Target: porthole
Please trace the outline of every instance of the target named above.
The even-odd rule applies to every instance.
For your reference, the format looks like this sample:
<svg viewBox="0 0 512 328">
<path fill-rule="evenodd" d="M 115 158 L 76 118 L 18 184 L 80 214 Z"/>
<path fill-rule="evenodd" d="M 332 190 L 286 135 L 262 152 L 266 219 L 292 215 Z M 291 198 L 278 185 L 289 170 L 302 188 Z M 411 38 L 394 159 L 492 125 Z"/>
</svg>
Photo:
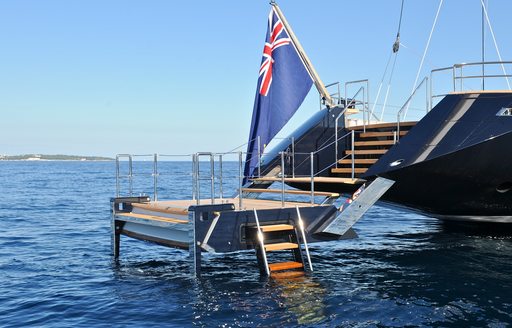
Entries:
<svg viewBox="0 0 512 328">
<path fill-rule="evenodd" d="M 389 164 L 390 167 L 395 167 L 401 164 L 403 164 L 401 163 L 405 160 L 404 159 L 401 159 L 397 160 Z"/>
<path fill-rule="evenodd" d="M 505 193 L 511 190 L 512 190 L 512 182 L 505 182 L 496 187 L 496 191 L 499 193 Z"/>
</svg>

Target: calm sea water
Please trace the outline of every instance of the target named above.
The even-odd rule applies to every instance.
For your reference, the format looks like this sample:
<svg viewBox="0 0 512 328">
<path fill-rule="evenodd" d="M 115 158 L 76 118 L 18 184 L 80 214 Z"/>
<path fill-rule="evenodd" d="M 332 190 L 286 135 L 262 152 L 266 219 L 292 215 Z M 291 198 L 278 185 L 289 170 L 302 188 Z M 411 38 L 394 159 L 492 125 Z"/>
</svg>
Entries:
<svg viewBox="0 0 512 328">
<path fill-rule="evenodd" d="M 115 192 L 115 168 L 113 162 L 0 162 L 0 326 L 89 327 L 93 326 L 248 327 L 316 326 L 325 327 L 401 327 L 406 326 L 451 327 L 508 327 L 512 322 L 512 241 L 507 233 L 475 233 L 471 231 L 448 229 L 434 219 L 375 206 L 356 226 L 360 239 L 314 244 L 311 248 L 315 271 L 312 275 L 293 281 L 273 281 L 259 277 L 254 252 L 205 256 L 203 275 L 198 279 L 190 277 L 186 252 L 123 238 L 120 263 L 114 263 L 111 257 L 109 199 Z M 190 176 L 182 175 L 177 177 L 162 177 L 161 197 L 173 194 L 181 198 L 189 197 Z M 185 173 L 190 165 L 182 163 L 163 163 L 162 167 Z M 143 188 L 151 192 L 150 183 Z"/>
</svg>

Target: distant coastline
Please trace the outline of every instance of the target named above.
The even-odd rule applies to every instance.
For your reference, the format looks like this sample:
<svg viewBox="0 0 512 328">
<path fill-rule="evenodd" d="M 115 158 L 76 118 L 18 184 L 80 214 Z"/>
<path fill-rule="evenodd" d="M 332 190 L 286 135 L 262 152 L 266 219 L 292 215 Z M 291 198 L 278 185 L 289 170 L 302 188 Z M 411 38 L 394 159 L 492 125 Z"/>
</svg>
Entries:
<svg viewBox="0 0 512 328">
<path fill-rule="evenodd" d="M 55 155 L 33 154 L 23 154 L 21 155 L 0 155 L 0 161 L 61 161 L 113 161 L 113 158 L 97 156 L 90 156 L 68 155 Z"/>
</svg>

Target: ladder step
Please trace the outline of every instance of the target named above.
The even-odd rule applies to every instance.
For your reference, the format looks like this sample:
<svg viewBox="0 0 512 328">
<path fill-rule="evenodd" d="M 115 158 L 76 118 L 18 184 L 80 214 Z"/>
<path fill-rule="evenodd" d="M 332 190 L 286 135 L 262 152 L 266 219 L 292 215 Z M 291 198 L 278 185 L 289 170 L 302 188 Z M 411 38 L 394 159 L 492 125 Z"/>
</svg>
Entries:
<svg viewBox="0 0 512 328">
<path fill-rule="evenodd" d="M 289 242 L 282 242 L 284 243 L 266 244 L 265 246 L 265 250 L 268 251 L 272 251 L 285 250 L 298 248 L 298 244 Z"/>
<path fill-rule="evenodd" d="M 282 262 L 269 264 L 269 268 L 271 272 L 288 270 L 292 269 L 303 268 L 303 264 L 299 262 L 291 261 L 289 262 Z"/>
<path fill-rule="evenodd" d="M 358 141 L 354 142 L 354 146 L 381 146 L 394 145 L 395 142 L 392 140 L 381 140 L 377 141 Z"/>
<path fill-rule="evenodd" d="M 372 132 L 360 133 L 359 136 L 361 138 L 381 137 L 392 137 L 394 136 L 394 132 L 392 131 L 390 132 Z M 400 136 L 404 136 L 406 135 L 408 131 L 400 131 Z"/>
<path fill-rule="evenodd" d="M 354 158 L 354 164 L 374 164 L 379 159 L 360 159 L 356 158 L 355 160 Z M 337 162 L 340 164 L 351 164 L 353 160 L 349 159 L 344 159 Z"/>
<path fill-rule="evenodd" d="M 275 272 L 271 273 L 271 277 L 275 279 L 287 279 L 301 277 L 305 275 L 305 272 L 303 271 L 286 271 L 282 272 Z"/>
<path fill-rule="evenodd" d="M 371 149 L 367 150 L 355 150 L 354 153 L 356 155 L 371 155 L 384 154 L 389 150 L 385 149 Z M 352 150 L 346 150 L 345 153 L 346 155 L 350 155 L 352 154 Z"/>
<path fill-rule="evenodd" d="M 277 224 L 273 225 L 264 225 L 260 226 L 260 228 L 262 232 L 266 232 L 283 231 L 294 230 L 294 226 L 286 224 Z"/>
<path fill-rule="evenodd" d="M 331 171 L 333 173 L 352 173 L 352 168 L 332 168 Z M 354 168 L 354 173 L 365 173 L 367 170 L 367 168 L 356 168 L 358 167 Z"/>
</svg>

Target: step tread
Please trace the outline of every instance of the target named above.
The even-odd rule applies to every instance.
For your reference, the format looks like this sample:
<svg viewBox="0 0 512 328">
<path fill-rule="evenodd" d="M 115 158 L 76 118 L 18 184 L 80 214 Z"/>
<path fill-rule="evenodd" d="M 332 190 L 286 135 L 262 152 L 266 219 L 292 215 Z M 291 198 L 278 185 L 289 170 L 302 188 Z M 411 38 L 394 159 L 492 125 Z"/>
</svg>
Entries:
<svg viewBox="0 0 512 328">
<path fill-rule="evenodd" d="M 289 262 L 283 262 L 273 263 L 269 264 L 269 269 L 271 272 L 288 270 L 292 269 L 303 268 L 303 264 L 300 262 L 291 261 Z"/>
<path fill-rule="evenodd" d="M 294 230 L 294 226 L 293 225 L 285 224 L 276 224 L 274 225 L 261 225 L 260 228 L 262 232 L 285 231 L 292 230 Z"/>
<path fill-rule="evenodd" d="M 281 194 L 283 191 L 280 189 L 275 189 L 255 188 L 242 188 L 242 192 L 255 193 L 277 193 Z M 311 195 L 311 191 L 285 189 L 283 193 L 289 194 L 310 195 Z M 330 192 L 315 191 L 314 193 L 316 196 L 335 197 L 339 197 L 339 194 Z"/>
<path fill-rule="evenodd" d="M 372 164 L 376 163 L 378 159 L 363 159 L 355 158 L 354 160 L 354 164 Z M 343 159 L 338 161 L 338 164 L 352 164 L 352 160 L 350 159 Z"/>
<path fill-rule="evenodd" d="M 385 123 L 367 124 L 366 127 L 366 131 L 379 128 L 390 128 L 397 127 L 397 123 L 395 122 L 391 122 L 393 123 Z M 412 126 L 416 125 L 417 121 L 410 121 L 406 122 L 400 122 L 400 127 Z M 346 129 L 350 130 L 363 130 L 365 127 L 362 125 L 358 126 L 351 126 Z"/>
<path fill-rule="evenodd" d="M 352 168 L 332 168 L 331 171 L 333 173 L 352 173 Z M 367 168 L 354 168 L 354 173 L 365 173 L 367 170 Z"/>
<path fill-rule="evenodd" d="M 273 251 L 282 250 L 293 249 L 298 248 L 298 244 L 289 242 L 282 242 L 284 243 L 266 244 L 265 246 L 265 250 L 268 251 Z"/>
<path fill-rule="evenodd" d="M 355 150 L 354 153 L 356 155 L 365 155 L 380 154 L 384 154 L 389 150 L 387 149 L 369 149 L 367 150 Z M 345 153 L 346 155 L 350 155 L 352 154 L 352 150 L 346 150 Z"/>
<path fill-rule="evenodd" d="M 393 131 L 390 131 L 386 132 L 364 132 L 359 134 L 359 137 L 362 138 L 382 137 L 392 137 L 394 136 L 394 132 Z M 400 131 L 400 136 L 405 136 L 408 132 L 409 131 Z"/>
<path fill-rule="evenodd" d="M 396 143 L 392 140 L 380 140 L 376 141 L 356 141 L 354 142 L 354 146 L 380 146 L 393 145 Z"/>
<path fill-rule="evenodd" d="M 271 273 L 271 277 L 275 279 L 287 279 L 301 277 L 305 275 L 305 272 L 301 270 L 302 271 L 293 271 L 275 272 Z"/>
</svg>

